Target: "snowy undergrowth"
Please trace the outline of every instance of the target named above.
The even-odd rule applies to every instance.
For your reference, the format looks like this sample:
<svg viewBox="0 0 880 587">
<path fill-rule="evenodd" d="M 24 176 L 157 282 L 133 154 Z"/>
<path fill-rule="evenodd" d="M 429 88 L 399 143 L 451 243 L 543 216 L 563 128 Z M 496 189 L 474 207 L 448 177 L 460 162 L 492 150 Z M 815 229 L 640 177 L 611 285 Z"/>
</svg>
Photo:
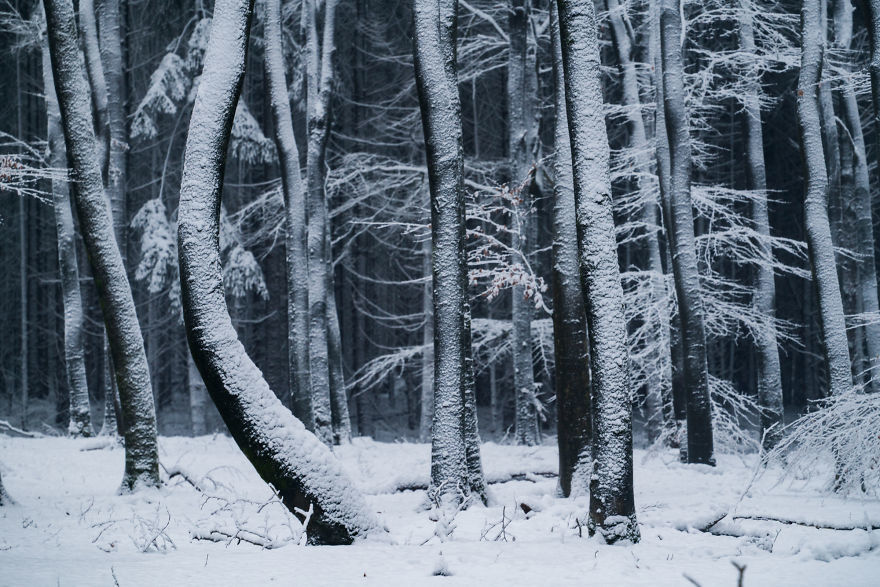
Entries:
<svg viewBox="0 0 880 587">
<path fill-rule="evenodd" d="M 585 536 L 586 497 L 569 500 L 555 498 L 556 446 L 525 447 L 485 444 L 482 452 L 491 494 L 489 507 L 477 505 L 441 520 L 445 531 L 437 533 L 437 517 L 425 507 L 430 454 L 429 445 L 379 443 L 361 438 L 336 452 L 390 531 L 390 541 L 361 541 L 350 547 L 296 547 L 302 538 L 302 525 L 282 507 L 227 436 L 159 439 L 165 487 L 128 496 L 115 495 L 122 469 L 124 451 L 91 442 L 59 438 L 17 439 L 0 436 L 0 474 L 16 506 L 0 508 L 0 585 L 151 585 L 172 582 L 190 585 L 260 584 L 331 585 L 493 585 L 497 584 L 596 585 L 690 585 L 686 576 L 703 585 L 735 585 L 739 573 L 732 563 L 745 566 L 744 585 L 872 585 L 880 572 L 880 529 L 880 501 L 828 494 L 823 478 L 787 480 L 775 468 L 754 480 L 754 459 L 720 455 L 717 468 L 678 464 L 676 452 L 636 453 L 636 499 L 643 540 L 636 546 L 606 546 Z"/>
</svg>

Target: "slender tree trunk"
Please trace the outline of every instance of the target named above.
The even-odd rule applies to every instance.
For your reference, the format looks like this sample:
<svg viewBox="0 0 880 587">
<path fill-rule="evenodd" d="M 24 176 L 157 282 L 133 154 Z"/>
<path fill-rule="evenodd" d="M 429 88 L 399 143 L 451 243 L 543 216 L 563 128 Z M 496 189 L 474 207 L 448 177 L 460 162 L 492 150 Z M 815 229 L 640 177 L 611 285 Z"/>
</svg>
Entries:
<svg viewBox="0 0 880 587">
<path fill-rule="evenodd" d="M 333 444 L 338 445 L 351 442 L 351 425 L 344 374 L 343 363 L 341 334 L 336 301 L 332 255 L 331 235 L 328 216 L 328 225 L 326 231 L 326 247 L 327 269 L 325 273 L 327 280 L 327 335 L 332 429 L 333 435 Z"/>
<path fill-rule="evenodd" d="M 83 340 L 84 312 L 80 288 L 74 224 L 67 179 L 52 177 L 53 206 L 58 243 L 58 259 L 64 311 L 64 361 L 69 393 L 69 416 L 68 433 L 74 437 L 88 437 L 93 435 Z M 48 42 L 44 37 L 42 44 L 42 58 L 44 91 L 47 113 L 47 128 L 50 164 L 56 170 L 67 169 L 67 161 L 60 113 L 55 92 Z"/>
<path fill-rule="evenodd" d="M 282 45 L 281 0 L 268 0 L 266 4 L 265 27 L 265 70 L 275 129 L 275 142 L 279 156 L 285 205 L 288 349 L 288 376 L 291 395 L 291 407 L 295 416 L 312 428 L 313 418 L 311 413 L 309 359 L 309 276 L 306 237 L 307 228 L 305 191 L 300 170 L 300 159 L 294 133 Z"/>
<path fill-rule="evenodd" d="M 308 293 L 309 309 L 309 364 L 311 407 L 315 434 L 326 444 L 332 444 L 332 422 L 327 331 L 327 308 L 328 290 L 326 249 L 327 205 L 324 186 L 326 145 L 329 134 L 329 102 L 332 84 L 336 0 L 325 0 L 324 7 L 323 38 L 319 40 L 317 6 L 316 0 L 306 0 L 304 5 L 307 34 L 308 144 L 307 154 L 308 228 L 307 245 L 310 274 Z"/>
<path fill-rule="evenodd" d="M 513 261 L 524 267 L 533 245 L 530 227 L 532 213 L 530 191 L 537 138 L 535 112 L 533 104 L 537 91 L 535 63 L 536 48 L 529 35 L 530 3 L 526 0 L 509 0 L 508 21 L 509 44 L 507 74 L 509 183 L 511 192 L 517 194 L 520 202 L 512 221 L 517 225 L 513 233 L 513 248 L 517 250 L 519 258 Z M 538 426 L 532 350 L 531 323 L 534 305 L 523 285 L 514 285 L 512 289 L 512 349 L 516 411 L 515 426 L 515 439 L 518 444 L 533 445 L 538 444 Z"/>
<path fill-rule="evenodd" d="M 571 149 L 565 99 L 565 82 L 556 2 L 552 1 L 550 6 L 555 88 L 556 125 L 554 143 L 556 152 L 554 161 L 555 173 L 553 220 L 553 261 L 552 270 L 554 343 L 557 426 L 557 437 L 559 453 L 559 491 L 563 496 L 587 494 L 589 488 L 591 423 L 590 414 L 590 378 L 587 328 L 578 254 L 577 226 L 575 216 Z"/>
<path fill-rule="evenodd" d="M 159 484 L 155 413 L 143 341 L 128 280 L 113 230 L 112 217 L 103 187 L 91 114 L 88 88 L 82 73 L 78 54 L 76 24 L 71 0 L 45 0 L 49 41 L 54 79 L 62 117 L 67 151 L 76 182 L 75 200 L 83 235 L 99 294 L 113 360 L 125 424 L 126 465 L 122 485 L 122 490 L 132 490 L 140 486 L 155 486 Z"/>
<path fill-rule="evenodd" d="M 465 252 L 465 212 L 461 110 L 457 84 L 456 54 L 457 2 L 453 0 L 416 0 L 414 7 L 414 63 L 427 153 L 431 202 L 432 258 L 434 321 L 434 412 L 433 416 L 431 482 L 432 490 L 444 508 L 461 502 L 476 483 L 472 474 L 479 462 L 479 445 L 473 446 L 476 424 L 470 341 L 470 313 L 467 295 L 467 262 Z"/>
<path fill-rule="evenodd" d="M 691 463 L 714 464 L 712 409 L 709 391 L 703 304 L 696 254 L 693 211 L 690 192 L 691 172 L 691 150 L 686 108 L 681 37 L 680 0 L 662 0 L 660 19 L 663 75 L 664 113 L 671 154 L 668 230 L 681 329 L 680 333 L 684 357 L 684 382 L 686 393 L 687 461 Z"/>
<path fill-rule="evenodd" d="M 783 400 L 780 365 L 775 324 L 775 285 L 773 268 L 765 263 L 757 267 L 756 288 L 752 304 L 766 322 L 756 338 L 758 372 L 757 377 L 758 402 L 761 407 L 761 430 L 765 448 L 773 448 L 778 441 L 783 423 Z M 751 214 L 757 234 L 764 240 L 759 245 L 764 256 L 771 257 L 773 252 L 769 245 L 770 231 L 760 98 L 761 88 L 757 68 L 749 68 L 744 74 L 748 89 L 742 99 L 746 125 L 747 156 L 749 187 L 757 193 L 751 204 Z M 754 54 L 756 50 L 754 37 L 752 8 L 750 3 L 742 1 L 739 23 L 740 46 L 746 54 Z"/>
<path fill-rule="evenodd" d="M 574 190 L 581 271 L 590 344 L 593 425 L 592 452 L 594 467 L 590 480 L 590 515 L 588 525 L 591 534 L 598 533 L 608 544 L 620 540 L 637 542 L 640 537 L 635 511 L 633 490 L 632 423 L 631 395 L 626 326 L 614 228 L 609 167 L 610 153 L 606 134 L 600 77 L 601 69 L 595 10 L 591 0 L 559 0 L 558 4 L 568 120 L 573 161 Z"/>
<path fill-rule="evenodd" d="M 209 395 L 191 353 L 188 353 L 187 360 L 187 382 L 189 394 L 189 400 L 191 423 L 191 431 L 193 436 L 201 436 L 207 434 L 209 430 L 207 419 L 207 409 L 209 401 Z"/>
<path fill-rule="evenodd" d="M 95 131 L 98 137 L 97 147 L 98 151 L 98 160 L 102 171 L 106 171 L 107 167 L 110 141 L 110 128 L 108 110 L 108 90 L 101 58 L 101 52 L 98 35 L 94 0 L 79 0 L 78 10 L 79 26 L 82 37 L 82 43 L 95 117 Z"/>
<path fill-rule="evenodd" d="M 830 395 L 842 394 L 852 388 L 851 365 L 847 341 L 842 300 L 835 264 L 834 249 L 827 209 L 828 199 L 828 178 L 823 149 L 818 90 L 824 51 L 824 43 L 820 15 L 820 0 L 804 0 L 801 15 L 802 48 L 797 97 L 798 118 L 806 173 L 805 198 L 804 205 L 807 241 L 810 255 L 812 271 L 818 294 L 824 358 L 829 372 Z"/>
<path fill-rule="evenodd" d="M 434 334 L 433 297 L 433 290 L 431 281 L 429 277 L 431 273 L 431 263 L 432 249 L 430 240 L 426 239 L 422 246 L 424 258 L 423 263 L 426 279 L 423 291 L 423 310 L 425 323 L 423 329 L 423 345 L 424 349 L 422 357 L 421 374 L 421 400 L 420 441 L 425 442 L 430 442 L 434 407 L 433 389 L 434 365 L 434 350 L 433 346 Z"/>
<path fill-rule="evenodd" d="M 102 328 L 102 335 L 103 343 L 101 348 L 102 354 L 102 385 L 104 396 L 104 410 L 101 436 L 121 436 L 124 431 L 124 426 L 118 392 L 114 380 L 109 341 L 107 337 L 106 330 Z"/>
<path fill-rule="evenodd" d="M 878 156 L 880 156 L 880 120 L 880 0 L 861 0 L 865 10 L 865 14 L 868 20 L 867 26 L 869 35 L 871 55 L 869 69 L 870 73 L 873 111 L 874 133 L 877 142 Z"/>
<path fill-rule="evenodd" d="M 212 29 L 187 139 L 178 222 L 178 242 L 183 310 L 188 340 L 196 364 L 213 399 L 236 442 L 265 481 L 271 483 L 289 510 L 315 508 L 308 527 L 308 539 L 313 543 L 344 544 L 377 528 L 377 521 L 332 454 L 278 400 L 240 342 L 229 315 L 222 284 L 219 236 L 219 217 L 226 153 L 234 114 L 244 74 L 253 0 L 219 0 L 215 7 Z"/>
</svg>

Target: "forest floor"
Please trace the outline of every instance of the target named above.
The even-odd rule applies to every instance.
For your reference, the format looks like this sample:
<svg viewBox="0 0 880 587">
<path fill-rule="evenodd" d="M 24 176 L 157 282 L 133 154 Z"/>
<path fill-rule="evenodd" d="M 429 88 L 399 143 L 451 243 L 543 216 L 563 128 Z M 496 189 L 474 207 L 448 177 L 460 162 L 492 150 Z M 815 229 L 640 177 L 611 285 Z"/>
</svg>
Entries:
<svg viewBox="0 0 880 587">
<path fill-rule="evenodd" d="M 643 541 L 636 545 L 608 546 L 588 537 L 581 522 L 587 510 L 587 499 L 556 499 L 556 449 L 552 444 L 531 448 L 486 443 L 482 453 L 490 490 L 490 505 L 475 505 L 457 514 L 449 540 L 439 542 L 422 488 L 428 480 L 430 447 L 422 444 L 380 443 L 362 438 L 336 451 L 389 530 L 387 537 L 369 539 L 348 547 L 300 547 L 295 542 L 301 531 L 227 436 L 196 438 L 160 437 L 164 487 L 127 496 L 115 495 L 122 471 L 124 451 L 101 440 L 0 438 L 0 474 L 15 505 L 0 508 L 0 586 L 151 585 L 449 585 L 691 585 L 735 587 L 742 567 L 745 586 L 880 585 L 880 501 L 837 497 L 824 492 L 821 477 L 783 482 L 773 470 L 754 479 L 754 457 L 720 456 L 717 468 L 678 464 L 675 452 L 636 452 L 636 500 Z M 707 532 L 703 530 L 726 513 L 730 515 Z M 230 534 L 262 545 L 227 539 Z"/>
</svg>

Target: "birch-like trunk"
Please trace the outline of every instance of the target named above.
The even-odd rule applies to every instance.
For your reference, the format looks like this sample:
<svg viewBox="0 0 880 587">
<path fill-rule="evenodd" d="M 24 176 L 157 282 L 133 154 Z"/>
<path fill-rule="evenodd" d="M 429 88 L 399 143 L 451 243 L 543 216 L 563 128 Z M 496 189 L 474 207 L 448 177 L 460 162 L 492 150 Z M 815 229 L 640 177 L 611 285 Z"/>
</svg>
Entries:
<svg viewBox="0 0 880 587">
<path fill-rule="evenodd" d="M 633 490 L 632 411 L 627 336 L 614 226 L 609 167 L 610 152 L 606 133 L 600 76 L 601 70 L 595 10 L 591 0 L 559 0 L 558 5 L 568 118 L 572 155 L 579 254 L 590 345 L 593 426 L 592 455 L 594 466 L 590 479 L 590 513 L 588 525 L 591 534 L 598 533 L 608 544 L 620 540 L 637 542 L 640 537 L 635 511 Z"/>
<path fill-rule="evenodd" d="M 75 15 L 72 0 L 44 0 L 55 86 L 60 108 L 67 152 L 77 185 L 75 201 L 84 240 L 97 286 L 109 340 L 123 414 L 126 458 L 122 490 L 133 490 L 140 486 L 157 486 L 159 482 L 155 414 L 150 381 L 143 341 L 128 280 L 113 230 L 112 216 L 103 186 L 91 112 L 90 95 L 79 60 Z"/>
<path fill-rule="evenodd" d="M 377 520 L 329 450 L 279 401 L 243 347 L 232 324 L 223 291 L 219 239 L 219 216 L 227 147 L 243 77 L 254 0 L 220 0 L 216 4 L 211 33 L 187 138 L 178 221 L 178 245 L 183 309 L 187 335 L 192 355 L 209 391 L 234 439 L 264 480 L 272 485 L 290 511 L 315 509 L 307 530 L 310 543 L 345 544 L 377 528 Z"/>
<path fill-rule="evenodd" d="M 662 0 L 660 17 L 661 31 L 661 53 L 663 77 L 664 114 L 670 149 L 670 191 L 667 224 L 681 329 L 680 333 L 684 358 L 684 382 L 686 397 L 687 463 L 715 464 L 714 454 L 711 401 L 709 391 L 703 304 L 696 254 L 693 209 L 691 199 L 691 150 L 686 108 L 681 33 L 680 0 Z"/>
<path fill-rule="evenodd" d="M 757 385 L 758 401 L 761 408 L 761 430 L 765 448 L 770 449 L 779 441 L 783 422 L 783 398 L 780 365 L 775 324 L 775 302 L 776 294 L 773 267 L 763 263 L 757 269 L 753 305 L 765 322 L 755 341 L 757 353 Z M 756 231 L 763 240 L 759 244 L 763 255 L 769 258 L 774 253 L 769 245 L 770 231 L 760 98 L 760 78 L 757 68 L 750 67 L 743 73 L 748 87 L 743 99 L 743 110 L 746 126 L 746 150 L 749 187 L 757 193 L 751 204 L 751 216 Z M 742 50 L 747 54 L 755 54 L 756 48 L 754 36 L 752 6 L 750 2 L 741 2 L 741 11 L 739 23 L 739 39 Z"/>
<path fill-rule="evenodd" d="M 467 497 L 472 486 L 485 484 L 475 481 L 473 472 L 479 468 L 479 444 L 475 444 L 476 420 L 470 339 L 470 314 L 467 293 L 467 262 L 465 250 L 465 197 L 463 181 L 463 156 L 460 101 L 457 84 L 456 54 L 457 4 L 456 0 L 414 0 L 414 63 L 427 155 L 431 205 L 432 259 L 434 334 L 434 360 L 431 488 L 442 507 L 453 507 Z"/>
<path fill-rule="evenodd" d="M 64 363 L 69 393 L 69 418 L 68 433 L 73 437 L 88 437 L 93 435 L 87 378 L 83 335 L 84 321 L 83 306 L 80 288 L 74 224 L 67 179 L 53 176 L 52 183 L 53 206 L 58 244 L 58 257 L 64 314 Z M 47 115 L 47 138 L 50 166 L 57 170 L 67 169 L 67 161 L 60 112 L 55 92 L 48 41 L 45 37 L 42 41 L 42 60 L 43 78 Z"/>
<path fill-rule="evenodd" d="M 423 290 L 423 304 L 424 324 L 422 336 L 424 351 L 422 356 L 421 375 L 421 399 L 420 438 L 421 442 L 430 442 L 434 407 L 433 387 L 434 367 L 434 351 L 433 344 L 434 336 L 433 291 L 432 284 L 430 279 L 432 250 L 430 239 L 426 239 L 422 245 L 424 274 L 427 278 Z"/>
<path fill-rule="evenodd" d="M 586 494 L 589 490 L 591 422 L 590 411 L 590 383 L 588 337 L 578 254 L 578 244 L 572 169 L 572 158 L 565 97 L 565 81 L 556 2 L 550 4 L 556 115 L 554 168 L 555 174 L 553 220 L 553 253 L 552 272 L 555 382 L 556 389 L 557 435 L 559 455 L 559 491 L 564 496 Z"/>
<path fill-rule="evenodd" d="M 264 29 L 265 51 L 265 71 L 275 130 L 275 143 L 278 150 L 285 207 L 285 247 L 287 298 L 288 376 L 291 397 L 291 408 L 295 416 L 312 428 L 309 361 L 309 286 L 308 253 L 306 247 L 307 220 L 305 191 L 300 170 L 300 159 L 294 133 L 282 45 L 281 0 L 267 0 L 265 7 Z"/>
<path fill-rule="evenodd" d="M 97 145 L 99 161 L 102 171 L 106 171 L 107 167 L 110 141 L 110 130 L 108 110 L 108 90 L 101 57 L 101 51 L 98 36 L 95 5 L 93 0 L 79 0 L 78 8 L 79 26 L 82 37 L 82 47 L 84 52 L 85 62 L 95 115 L 95 130 L 98 140 Z"/>
<path fill-rule="evenodd" d="M 807 242 L 811 261 L 811 267 L 820 307 L 819 318 L 822 332 L 823 352 L 829 375 L 829 393 L 836 396 L 852 388 L 851 367 L 841 294 L 836 271 L 834 248 L 828 214 L 828 178 L 822 141 L 822 127 L 819 104 L 819 83 L 824 51 L 824 36 L 821 21 L 820 0 L 803 0 L 801 16 L 802 51 L 797 94 L 797 108 L 806 176 L 804 206 Z"/>
<path fill-rule="evenodd" d="M 530 37 L 530 2 L 526 0 L 509 0 L 508 13 L 508 31 L 509 41 L 507 73 L 509 186 L 519 199 L 514 219 L 513 247 L 518 253 L 514 261 L 524 267 L 533 247 L 533 240 L 530 186 L 532 180 L 537 133 L 534 103 L 537 93 L 536 64 L 536 45 Z M 536 399 L 533 365 L 531 327 L 534 304 L 532 299 L 526 297 L 525 286 L 515 285 L 511 288 L 512 302 L 512 355 L 514 375 L 515 409 L 515 439 L 517 443 L 531 446 L 539 443 Z"/>
<path fill-rule="evenodd" d="M 341 335 L 336 301 L 334 279 L 334 269 L 332 259 L 331 233 L 328 214 L 328 224 L 326 230 L 326 247 L 327 269 L 325 273 L 327 281 L 327 335 L 331 417 L 333 440 L 334 446 L 351 442 L 351 425 L 344 374 Z"/>
</svg>

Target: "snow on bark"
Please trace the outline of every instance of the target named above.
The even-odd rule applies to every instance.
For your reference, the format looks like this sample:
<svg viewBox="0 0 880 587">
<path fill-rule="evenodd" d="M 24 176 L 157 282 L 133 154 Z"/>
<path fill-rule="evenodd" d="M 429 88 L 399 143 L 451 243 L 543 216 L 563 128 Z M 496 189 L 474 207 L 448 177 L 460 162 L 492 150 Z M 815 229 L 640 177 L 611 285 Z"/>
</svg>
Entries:
<svg viewBox="0 0 880 587">
<path fill-rule="evenodd" d="M 44 0 L 55 86 L 60 108 L 67 152 L 77 184 L 75 202 L 82 232 L 98 291 L 110 346 L 123 415 L 126 455 L 122 491 L 133 490 L 141 486 L 155 486 L 159 484 L 155 413 L 149 372 L 141 333 L 128 280 L 114 233 L 111 211 L 103 187 L 92 118 L 89 90 L 81 69 L 73 4 L 71 0 Z"/>
<path fill-rule="evenodd" d="M 121 415 L 121 407 L 116 386 L 114 380 L 109 343 L 106 333 L 106 329 L 102 329 L 103 333 L 102 360 L 102 386 L 104 398 L 104 410 L 102 426 L 100 436 L 114 436 L 121 435 L 123 431 Z"/>
<path fill-rule="evenodd" d="M 512 248 L 517 252 L 514 262 L 526 267 L 525 259 L 529 258 L 534 240 L 530 190 L 537 144 L 537 128 L 534 103 L 537 94 L 536 61 L 536 44 L 530 34 L 530 3 L 525 0 L 509 0 L 508 13 L 508 36 L 509 40 L 507 72 L 509 185 L 516 193 L 520 202 L 516 209 L 521 218 L 516 224 L 519 229 L 512 234 Z M 516 283 L 511 289 L 512 302 L 514 390 L 515 396 L 515 439 L 517 443 L 531 446 L 539 442 L 536 395 L 530 330 L 534 303 L 527 298 L 526 287 Z"/>
<path fill-rule="evenodd" d="M 553 257 L 552 266 L 554 357 L 558 447 L 559 451 L 559 490 L 563 496 L 587 494 L 589 486 L 591 424 L 590 411 L 590 383 L 588 337 L 578 254 L 578 244 L 572 169 L 572 160 L 565 97 L 565 84 L 557 9 L 555 1 L 550 4 L 556 119 L 554 142 L 555 148 L 554 167 L 555 173 L 553 217 Z"/>
<path fill-rule="evenodd" d="M 94 0 L 80 0 L 78 8 L 79 26 L 81 34 L 87 74 L 96 116 L 96 125 L 95 129 L 98 135 L 98 141 L 97 145 L 101 169 L 106 171 L 107 157 L 109 153 L 110 134 L 108 112 L 108 92 L 99 45 Z"/>
<path fill-rule="evenodd" d="M 424 349 L 421 360 L 421 402 L 420 425 L 420 442 L 430 442 L 434 407 L 433 387 L 434 365 L 434 353 L 433 349 L 434 331 L 433 300 L 433 290 L 431 280 L 431 266 L 432 248 L 430 239 L 425 239 L 422 246 L 424 275 L 426 279 L 423 291 L 423 305 L 424 323 L 422 335 L 422 345 Z M 430 206 L 430 200 L 426 205 Z"/>
<path fill-rule="evenodd" d="M 414 62 L 427 155 L 431 203 L 432 262 L 434 321 L 434 360 L 431 480 L 432 492 L 443 505 L 453 507 L 465 498 L 474 482 L 473 473 L 479 469 L 479 445 L 472 444 L 476 431 L 476 416 L 471 387 L 473 383 L 469 305 L 467 295 L 467 261 L 465 247 L 465 197 L 463 181 L 463 157 L 460 102 L 457 84 L 456 55 L 457 3 L 453 0 L 416 0 L 414 6 Z M 472 405 L 474 412 L 466 416 Z"/>
<path fill-rule="evenodd" d="M 866 9 L 868 35 L 870 42 L 870 63 L 869 67 L 871 83 L 872 103 L 873 108 L 872 115 L 875 130 L 880 128 L 880 0 L 865 0 L 863 5 Z M 880 149 L 880 133 L 875 131 L 875 139 Z"/>
<path fill-rule="evenodd" d="M 325 167 L 326 147 L 329 134 L 329 102 L 332 89 L 333 69 L 332 60 L 335 48 L 334 33 L 336 0 L 325 0 L 324 7 L 323 35 L 320 39 L 318 28 L 318 9 L 316 0 L 306 0 L 302 9 L 306 11 L 308 112 L 307 183 L 308 231 L 307 240 L 308 262 L 310 273 L 308 292 L 309 312 L 309 363 L 311 410 L 315 434 L 326 444 L 332 444 L 332 423 L 327 324 L 327 300 L 332 291 L 328 293 L 328 279 L 325 273 L 329 271 L 326 246 L 328 219 L 325 185 Z"/>
<path fill-rule="evenodd" d="M 662 0 L 660 17 L 661 33 L 661 55 L 663 76 L 664 113 L 670 149 L 670 189 L 666 220 L 672 254 L 672 263 L 681 328 L 680 333 L 684 358 L 684 382 L 686 397 L 687 461 L 691 463 L 714 464 L 714 454 L 711 403 L 709 389 L 703 305 L 696 254 L 693 209 L 691 198 L 691 151 L 686 109 L 681 34 L 680 0 Z"/>
<path fill-rule="evenodd" d="M 308 254 L 306 248 L 306 208 L 305 191 L 300 171 L 300 158 L 294 134 L 282 45 L 281 10 L 281 0 L 268 0 L 265 5 L 265 66 L 269 97 L 272 109 L 275 133 L 275 139 L 281 171 L 282 187 L 285 205 L 285 249 L 287 288 L 288 364 L 288 376 L 293 414 L 303 422 L 311 422 L 309 364 L 309 297 L 309 287 Z"/>
<path fill-rule="evenodd" d="M 351 422 L 348 407 L 348 402 L 344 374 L 341 335 L 335 295 L 334 276 L 334 269 L 332 261 L 332 248 L 330 236 L 329 215 L 328 224 L 325 234 L 326 241 L 326 253 L 328 264 L 325 274 L 327 281 L 327 329 L 328 363 L 330 390 L 330 398 L 333 444 L 338 445 L 350 442 L 351 438 Z"/>
<path fill-rule="evenodd" d="M 640 538 L 634 506 L 632 447 L 632 410 L 626 327 L 623 304 L 623 292 L 619 273 L 612 207 L 609 168 L 610 155 L 606 131 L 600 78 L 601 70 L 595 10 L 591 0 L 559 0 L 558 4 L 568 120 L 572 153 L 577 226 L 581 271 L 590 344 L 593 427 L 592 454 L 594 466 L 590 481 L 590 505 L 589 530 L 611 543 L 621 540 L 635 542 Z"/>
<path fill-rule="evenodd" d="M 841 294 L 837 276 L 830 224 L 827 210 L 828 198 L 828 178 L 823 148 L 818 89 L 824 50 L 824 35 L 820 20 L 820 0 L 804 0 L 801 15 L 802 52 L 797 94 L 797 110 L 806 174 L 804 208 L 807 240 L 813 277 L 820 304 L 819 318 L 822 334 L 823 352 L 829 375 L 829 395 L 839 395 L 851 389 L 852 385 L 850 360 Z"/>
<path fill-rule="evenodd" d="M 68 433 L 74 437 L 87 437 L 93 435 L 86 370 L 83 336 L 84 320 L 82 299 L 80 289 L 74 225 L 67 178 L 53 176 L 52 183 L 53 206 L 58 243 L 58 257 L 64 314 L 64 361 L 69 393 L 69 418 Z M 47 113 L 47 129 L 50 167 L 57 169 L 67 168 L 67 161 L 59 109 L 54 87 L 48 41 L 44 38 L 42 42 L 42 60 L 44 91 Z"/>
<path fill-rule="evenodd" d="M 5 490 L 2 481 L 2 477 L 0 477 L 0 506 L 12 503 L 11 499 L 10 499 Z"/>
<path fill-rule="evenodd" d="M 346 544 L 378 528 L 378 521 L 330 451 L 291 414 L 276 397 L 238 339 L 226 306 L 220 256 L 220 207 L 226 151 L 243 76 L 253 4 L 251 0 L 220 0 L 216 5 L 211 35 L 205 58 L 205 64 L 196 98 L 187 139 L 178 222 L 178 243 L 182 297 L 187 336 L 194 359 L 213 399 L 236 442 L 265 481 L 271 484 L 290 511 L 315 509 L 308 526 L 308 540 L 313 543 Z"/>
<path fill-rule="evenodd" d="M 755 342 L 757 349 L 757 385 L 758 401 L 761 408 L 761 429 L 765 448 L 771 449 L 779 440 L 783 423 L 783 399 L 780 366 L 776 330 L 774 323 L 776 296 L 773 268 L 765 263 L 757 267 L 756 283 L 753 304 L 758 313 L 765 318 L 765 325 L 759 332 Z M 763 255 L 771 256 L 773 251 L 769 249 L 770 226 L 768 211 L 767 185 L 760 100 L 760 85 L 758 68 L 749 68 L 744 73 L 748 92 L 742 97 L 746 128 L 746 151 L 749 186 L 758 196 L 752 200 L 751 215 L 756 231 L 762 238 L 757 245 L 763 249 Z M 739 40 L 742 50 L 750 55 L 756 52 L 751 6 L 741 0 L 742 6 L 739 22 Z"/>
</svg>

